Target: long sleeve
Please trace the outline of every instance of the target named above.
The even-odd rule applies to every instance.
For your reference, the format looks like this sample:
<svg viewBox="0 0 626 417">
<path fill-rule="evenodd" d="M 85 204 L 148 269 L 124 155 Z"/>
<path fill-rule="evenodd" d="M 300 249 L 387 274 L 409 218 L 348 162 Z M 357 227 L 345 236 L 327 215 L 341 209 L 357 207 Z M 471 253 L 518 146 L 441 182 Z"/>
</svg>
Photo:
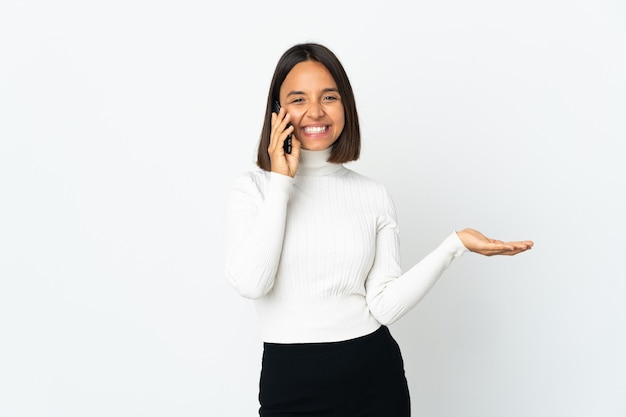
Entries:
<svg viewBox="0 0 626 417">
<path fill-rule="evenodd" d="M 455 258 L 463 253 L 465 248 L 454 233 L 429 255 L 405 273 L 401 270 L 396 217 L 392 199 L 383 185 L 342 165 L 328 162 L 331 148 L 323 151 L 309 151 L 301 149 L 298 173 L 294 178 L 257 169 L 241 176 L 235 183 L 228 197 L 225 230 L 226 237 L 225 270 L 227 278 L 240 295 L 254 300 L 262 341 L 276 343 L 308 343 L 346 340 L 371 333 L 384 324 L 392 323 L 416 305 Z"/>
<path fill-rule="evenodd" d="M 225 274 L 239 294 L 247 298 L 256 299 L 268 293 L 273 286 L 281 256 L 289 196 L 294 180 L 290 177 L 274 173 L 262 173 L 262 175 L 246 174 L 237 180 L 229 196 L 227 204 L 225 229 L 226 235 L 226 251 Z"/>
<path fill-rule="evenodd" d="M 382 324 L 391 324 L 397 320 L 418 304 L 421 299 L 426 295 L 454 259 L 460 256 L 467 251 L 455 232 L 449 235 L 438 247 L 407 271 L 403 273 L 399 262 L 400 258 L 397 221 L 394 209 L 390 197 L 384 218 L 378 228 L 376 239 L 375 259 L 366 281 L 367 302 L 373 316 Z"/>
</svg>

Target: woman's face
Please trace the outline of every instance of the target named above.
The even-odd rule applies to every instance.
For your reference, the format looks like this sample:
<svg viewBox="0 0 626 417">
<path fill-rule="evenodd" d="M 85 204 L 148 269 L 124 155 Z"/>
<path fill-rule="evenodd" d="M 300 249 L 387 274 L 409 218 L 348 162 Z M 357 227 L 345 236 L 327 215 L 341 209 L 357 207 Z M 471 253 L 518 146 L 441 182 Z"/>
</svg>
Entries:
<svg viewBox="0 0 626 417">
<path fill-rule="evenodd" d="M 294 135 L 301 143 L 302 148 L 309 150 L 322 150 L 331 146 L 337 139 L 343 130 L 345 123 L 344 109 L 336 83 L 331 74 L 324 65 L 316 61 L 305 61 L 296 64 L 288 74 L 280 88 L 280 102 L 290 116 L 290 122 L 294 127 Z"/>
</svg>

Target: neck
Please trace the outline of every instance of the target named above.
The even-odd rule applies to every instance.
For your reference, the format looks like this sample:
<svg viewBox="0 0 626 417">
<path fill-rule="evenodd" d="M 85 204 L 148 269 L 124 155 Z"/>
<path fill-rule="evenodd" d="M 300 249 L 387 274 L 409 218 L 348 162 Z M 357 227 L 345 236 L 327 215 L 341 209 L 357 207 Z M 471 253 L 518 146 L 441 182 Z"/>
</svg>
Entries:
<svg viewBox="0 0 626 417">
<path fill-rule="evenodd" d="M 300 149 L 300 159 L 298 169 L 298 175 L 307 176 L 323 176 L 332 174 L 340 170 L 345 169 L 342 164 L 332 163 L 328 162 L 331 152 L 331 147 L 328 148 L 320 151 L 312 151 L 304 149 Z"/>
</svg>

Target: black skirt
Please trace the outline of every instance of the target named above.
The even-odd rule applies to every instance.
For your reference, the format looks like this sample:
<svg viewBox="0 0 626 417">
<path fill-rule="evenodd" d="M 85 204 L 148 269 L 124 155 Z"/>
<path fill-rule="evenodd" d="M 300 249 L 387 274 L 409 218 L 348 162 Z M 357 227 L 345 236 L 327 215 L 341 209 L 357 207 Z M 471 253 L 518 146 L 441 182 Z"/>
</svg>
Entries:
<svg viewBox="0 0 626 417">
<path fill-rule="evenodd" d="M 325 343 L 284 344 L 264 343 L 264 347 L 259 396 L 260 406 L 259 414 L 263 417 L 293 417 L 297 416 L 336 417 L 410 417 L 410 400 L 400 348 L 386 326 L 381 326 L 378 330 L 368 335 L 345 341 Z"/>
</svg>

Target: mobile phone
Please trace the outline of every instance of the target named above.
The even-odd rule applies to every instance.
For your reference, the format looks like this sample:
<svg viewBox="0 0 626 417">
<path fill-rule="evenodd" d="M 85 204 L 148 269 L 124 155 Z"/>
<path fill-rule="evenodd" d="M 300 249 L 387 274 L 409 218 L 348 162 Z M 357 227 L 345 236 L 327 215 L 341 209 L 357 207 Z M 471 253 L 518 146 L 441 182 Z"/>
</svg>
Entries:
<svg viewBox="0 0 626 417">
<path fill-rule="evenodd" d="M 283 148 L 286 154 L 291 154 L 292 150 L 292 136 L 290 133 L 285 140 L 283 144 Z M 273 104 L 272 108 L 274 113 L 278 114 L 281 108 L 279 103 L 278 100 L 273 100 Z M 288 124 L 287 127 L 291 126 L 291 124 Z"/>
</svg>

